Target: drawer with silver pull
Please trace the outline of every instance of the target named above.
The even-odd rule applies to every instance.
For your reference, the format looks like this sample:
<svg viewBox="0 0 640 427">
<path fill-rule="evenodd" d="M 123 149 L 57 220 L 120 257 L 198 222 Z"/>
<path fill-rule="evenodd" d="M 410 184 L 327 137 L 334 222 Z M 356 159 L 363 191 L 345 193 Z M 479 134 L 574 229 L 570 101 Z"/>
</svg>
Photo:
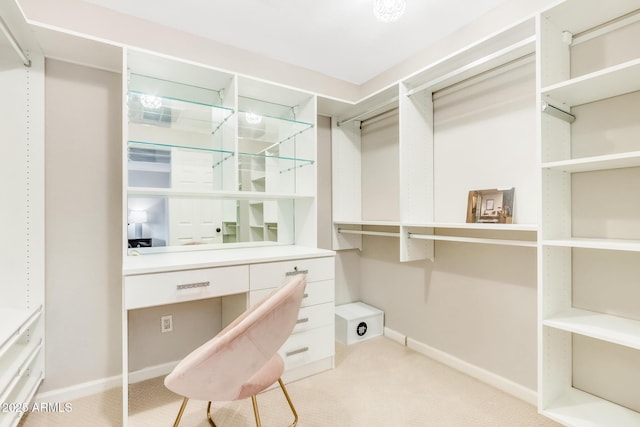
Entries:
<svg viewBox="0 0 640 427">
<path fill-rule="evenodd" d="M 298 317 L 296 324 L 293 330 L 293 333 L 297 333 L 327 325 L 332 325 L 334 321 L 335 311 L 335 306 L 332 302 L 330 303 L 321 304 L 301 308 Z"/>
<path fill-rule="evenodd" d="M 306 274 L 308 283 L 310 282 L 334 279 L 335 274 L 334 267 L 334 256 L 329 257 L 313 258 L 257 264 L 250 265 L 250 286 L 251 290 L 271 288 L 277 287 L 283 284 L 291 277 L 298 274 Z"/>
<path fill-rule="evenodd" d="M 125 309 L 132 309 L 202 299 L 247 292 L 249 288 L 249 266 L 236 266 L 188 270 L 128 276 L 124 278 L 125 296 Z"/>
<path fill-rule="evenodd" d="M 329 302 L 333 302 L 335 297 L 335 291 L 334 280 L 327 280 L 315 282 L 307 283 L 304 296 L 301 305 L 302 307 Z M 267 289 L 252 290 L 249 295 L 249 305 L 251 306 L 263 299 L 277 288 L 269 288 Z"/>
<path fill-rule="evenodd" d="M 279 352 L 283 359 L 285 364 L 285 369 L 291 369 L 325 358 L 333 356 L 335 351 L 334 334 L 335 333 L 333 324 L 301 332 L 292 334 L 282 347 Z"/>
</svg>

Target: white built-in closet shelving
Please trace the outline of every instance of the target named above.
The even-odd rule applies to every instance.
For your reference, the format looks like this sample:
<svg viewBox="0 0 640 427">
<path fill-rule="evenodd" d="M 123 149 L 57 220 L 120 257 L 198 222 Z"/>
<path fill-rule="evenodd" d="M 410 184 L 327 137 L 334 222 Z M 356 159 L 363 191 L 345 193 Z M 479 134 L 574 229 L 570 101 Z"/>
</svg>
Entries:
<svg viewBox="0 0 640 427">
<path fill-rule="evenodd" d="M 593 0 L 569 0 L 542 12 L 539 21 L 539 70 L 540 110 L 541 144 L 542 205 L 539 256 L 539 408 L 542 413 L 566 425 L 575 426 L 639 426 L 640 421 L 640 310 L 637 303 L 640 293 L 637 281 L 640 258 L 640 228 L 638 194 L 640 167 L 639 121 L 640 49 L 637 42 L 640 31 L 640 3 L 636 0 L 597 1 Z"/>
<path fill-rule="evenodd" d="M 125 169 L 127 218 L 135 211 L 146 211 L 148 220 L 142 237 L 153 237 L 154 247 L 134 250 L 152 252 L 158 248 L 175 248 L 186 244 L 211 245 L 234 243 L 253 244 L 264 242 L 291 244 L 295 242 L 295 221 L 307 218 L 302 212 L 315 203 L 315 95 L 251 78 L 221 71 L 206 66 L 133 49 L 126 49 L 125 87 L 127 103 L 125 150 L 128 154 Z M 129 225 L 127 239 L 135 238 L 133 225 Z"/>
<path fill-rule="evenodd" d="M 449 184 L 434 176 L 434 168 L 441 166 L 440 159 L 435 157 L 434 122 L 434 93 L 451 87 L 462 88 L 471 81 L 478 82 L 493 75 L 496 71 L 507 72 L 525 62 L 533 63 L 536 43 L 535 19 L 531 18 L 482 39 L 420 70 L 397 83 L 355 104 L 319 99 L 319 110 L 332 116 L 332 131 L 334 249 L 362 248 L 362 235 L 386 236 L 400 239 L 400 261 L 407 261 L 434 258 L 434 241 L 446 241 L 536 247 L 537 220 L 518 222 L 517 217 L 513 224 L 481 224 L 464 222 L 467 192 L 478 188 L 474 178 L 458 163 L 449 166 L 459 169 L 458 180 L 453 187 L 460 190 L 459 198 L 463 201 L 463 206 L 455 211 L 452 207 L 438 205 L 436 193 L 444 191 Z M 397 129 L 385 146 L 387 162 L 384 166 L 370 165 L 364 135 L 364 127 L 370 120 L 385 120 L 397 122 Z M 371 175 L 363 172 L 366 167 L 377 169 L 391 179 L 377 187 L 372 187 L 363 180 L 371 180 Z M 368 209 L 362 206 L 373 198 L 383 200 L 380 206 L 398 205 L 396 212 L 385 209 Z M 519 198 L 534 204 L 538 191 L 523 191 L 520 195 L 516 189 L 516 213 Z M 530 171 L 535 175 L 534 159 L 529 158 L 526 165 L 513 164 L 513 170 Z M 521 173 L 502 176 L 503 181 L 494 183 L 498 188 L 506 182 L 513 183 L 512 177 Z M 500 148 L 488 146 L 485 151 L 499 153 Z"/>
<path fill-rule="evenodd" d="M 0 92 L 3 100 L 0 104 L 0 188 L 3 206 L 0 210 L 0 227 L 2 231 L 3 243 L 0 253 L 0 402 L 0 427 L 17 426 L 23 414 L 31 409 L 31 402 L 44 377 L 44 144 L 44 58 L 37 52 L 26 53 L 31 64 L 26 65 L 7 42 L 4 35 L 0 35 Z M 28 40 L 18 9 L 8 3 L 0 6 L 0 17 L 11 22 L 10 30 L 26 48 Z"/>
</svg>

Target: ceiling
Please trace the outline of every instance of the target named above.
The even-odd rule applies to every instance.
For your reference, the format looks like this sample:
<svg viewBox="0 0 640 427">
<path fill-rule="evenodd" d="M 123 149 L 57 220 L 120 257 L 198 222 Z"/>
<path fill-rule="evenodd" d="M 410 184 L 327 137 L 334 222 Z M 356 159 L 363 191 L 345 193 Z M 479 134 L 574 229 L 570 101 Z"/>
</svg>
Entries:
<svg viewBox="0 0 640 427">
<path fill-rule="evenodd" d="M 144 0 L 82 0 L 87 2 L 253 52 L 294 65 L 304 67 L 352 83 L 361 84 L 448 35 L 508 0 L 408 0 L 404 16 L 396 23 L 380 23 L 373 16 L 373 0 L 190 0 L 170 1 Z"/>
</svg>

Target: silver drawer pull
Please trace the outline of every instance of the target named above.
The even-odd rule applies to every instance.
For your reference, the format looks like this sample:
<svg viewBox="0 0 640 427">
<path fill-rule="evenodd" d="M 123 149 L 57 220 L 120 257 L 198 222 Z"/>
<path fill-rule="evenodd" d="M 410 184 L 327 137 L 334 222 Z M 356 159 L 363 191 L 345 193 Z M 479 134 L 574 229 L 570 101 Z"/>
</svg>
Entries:
<svg viewBox="0 0 640 427">
<path fill-rule="evenodd" d="M 297 320 L 296 324 L 300 324 L 309 322 L 309 318 L 302 318 Z"/>
<path fill-rule="evenodd" d="M 286 272 L 285 275 L 287 277 L 294 276 L 300 274 L 308 274 L 308 270 L 298 270 L 297 267 L 292 271 Z"/>
<path fill-rule="evenodd" d="M 286 353 L 286 357 L 292 356 L 298 354 L 306 352 L 309 350 L 309 347 L 305 347 L 298 349 L 287 352 Z"/>
<path fill-rule="evenodd" d="M 185 284 L 177 285 L 177 290 L 182 290 L 189 289 L 206 287 L 210 286 L 210 281 L 205 281 L 207 282 L 200 282 Z"/>
</svg>

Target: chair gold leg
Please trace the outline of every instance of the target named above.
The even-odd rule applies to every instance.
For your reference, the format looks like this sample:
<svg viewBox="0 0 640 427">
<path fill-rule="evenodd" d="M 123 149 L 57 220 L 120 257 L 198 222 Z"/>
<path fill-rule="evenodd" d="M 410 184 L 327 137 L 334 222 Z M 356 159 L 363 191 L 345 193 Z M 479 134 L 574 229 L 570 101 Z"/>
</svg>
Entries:
<svg viewBox="0 0 640 427">
<path fill-rule="evenodd" d="M 186 396 L 183 400 L 183 402 L 180 408 L 176 419 L 173 425 L 173 427 L 177 427 L 178 426 L 182 416 L 187 404 L 189 399 Z"/>
<path fill-rule="evenodd" d="M 298 415 L 292 402 L 284 384 L 280 377 L 278 380 L 278 382 L 291 409 L 294 416 L 294 422 L 288 427 L 294 427 L 297 425 L 298 421 Z"/>
<path fill-rule="evenodd" d="M 261 427 L 261 423 L 260 419 L 258 406 L 257 401 L 257 399 L 255 395 L 251 396 L 254 413 L 255 418 L 257 427 Z"/>
<path fill-rule="evenodd" d="M 207 407 L 207 417 L 209 424 L 213 427 L 217 427 L 215 423 L 212 418 L 210 411 L 212 402 L 210 401 L 209 400 Z"/>
</svg>

